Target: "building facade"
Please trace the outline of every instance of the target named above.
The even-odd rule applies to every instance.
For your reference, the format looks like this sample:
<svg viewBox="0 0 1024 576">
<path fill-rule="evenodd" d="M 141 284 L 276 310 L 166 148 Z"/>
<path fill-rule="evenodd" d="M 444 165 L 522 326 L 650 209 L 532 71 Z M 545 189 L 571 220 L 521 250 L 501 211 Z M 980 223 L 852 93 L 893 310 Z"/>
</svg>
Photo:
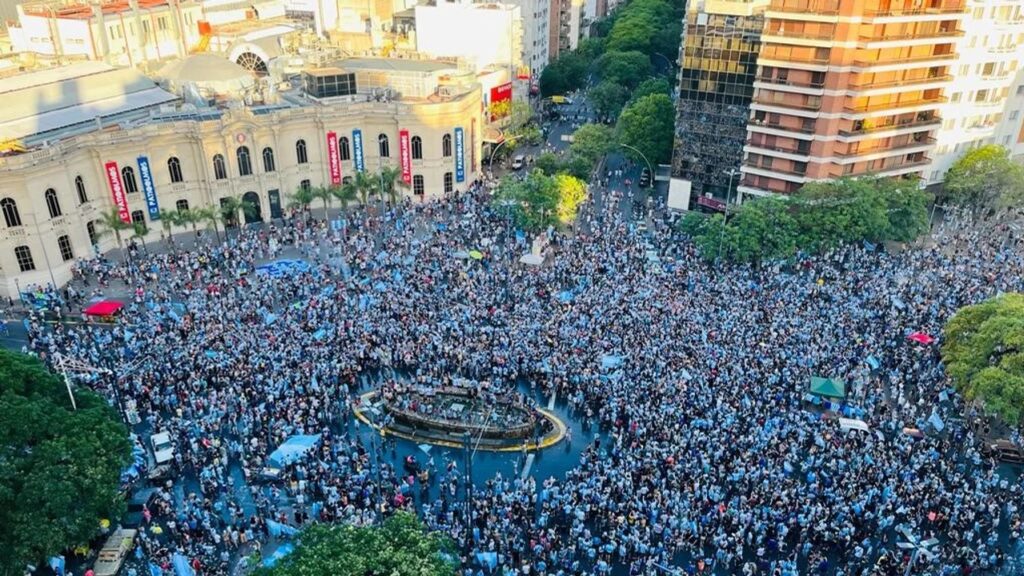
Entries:
<svg viewBox="0 0 1024 576">
<path fill-rule="evenodd" d="M 740 194 L 794 193 L 807 181 L 868 174 L 888 176 L 921 175 L 928 169 L 937 134 L 942 125 L 941 113 L 958 59 L 956 51 L 965 10 L 965 0 L 932 0 L 927 6 L 914 0 L 772 0 L 766 11 L 757 82 L 752 103 Z"/>
<path fill-rule="evenodd" d="M 584 30 L 583 23 L 585 4 L 585 0 L 553 0 L 550 14 L 551 18 L 549 26 L 549 54 L 551 59 L 557 58 L 559 54 L 570 52 L 577 47 Z"/>
<path fill-rule="evenodd" d="M 522 18 L 522 32 L 523 62 L 530 70 L 531 76 L 538 76 L 549 63 L 550 19 L 552 0 L 503 0 L 504 3 L 519 6 Z"/>
<path fill-rule="evenodd" d="M 295 190 L 308 186 L 324 186 L 341 181 L 359 170 L 376 172 L 384 165 L 404 167 L 409 183 L 402 193 L 419 198 L 465 189 L 479 175 L 482 137 L 480 88 L 476 87 L 453 97 L 411 102 L 354 101 L 337 105 L 314 105 L 276 110 L 212 110 L 190 117 L 181 113 L 130 127 L 79 135 L 25 154 L 0 158 L 0 289 L 12 297 L 31 283 L 46 285 L 52 276 L 59 284 L 68 280 L 74 259 L 115 247 L 115 239 L 101 234 L 100 216 L 117 208 L 126 220 L 145 223 L 153 240 L 163 233 L 158 211 L 218 205 L 221 199 L 231 196 L 252 202 L 259 210 L 249 221 L 266 220 L 282 216 Z"/>
<path fill-rule="evenodd" d="M 971 148 L 989 144 L 997 144 L 1013 149 L 1018 142 L 1022 124 L 1020 99 L 1017 94 L 1024 72 L 1020 67 L 1024 60 L 1024 16 L 1020 3 L 1008 0 L 984 1 L 968 0 L 961 28 L 964 33 L 957 45 L 958 59 L 951 84 L 947 88 L 949 99 L 941 109 L 942 128 L 938 135 L 931 165 L 925 173 L 925 182 L 929 185 L 938 184 L 955 161 Z"/>
<path fill-rule="evenodd" d="M 415 16 L 417 51 L 422 55 L 439 58 L 457 58 L 467 63 L 475 70 L 482 70 L 491 66 L 508 67 L 513 76 L 523 63 L 523 22 L 520 6 L 511 4 L 442 3 L 433 6 L 421 4 L 415 7 Z"/>
<path fill-rule="evenodd" d="M 673 176 L 689 182 L 691 195 L 697 197 L 709 195 L 725 199 L 731 196 L 739 182 L 738 174 L 747 138 L 747 120 L 754 90 L 761 33 L 764 23 L 763 12 L 768 0 L 744 2 L 716 0 L 699 0 L 689 4 L 684 21 L 675 142 L 673 158 Z"/>
</svg>

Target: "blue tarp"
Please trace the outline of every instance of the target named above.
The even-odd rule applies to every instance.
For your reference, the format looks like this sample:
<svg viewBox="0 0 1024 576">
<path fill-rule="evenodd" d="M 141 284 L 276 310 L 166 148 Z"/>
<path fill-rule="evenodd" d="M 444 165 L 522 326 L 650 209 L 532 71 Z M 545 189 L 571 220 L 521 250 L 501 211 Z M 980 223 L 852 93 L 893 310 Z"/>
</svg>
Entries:
<svg viewBox="0 0 1024 576">
<path fill-rule="evenodd" d="M 262 265 L 256 268 L 257 274 L 264 274 L 273 277 L 282 277 L 298 275 L 309 271 L 310 267 L 308 263 L 302 260 L 292 259 L 282 259 L 266 264 Z"/>
<path fill-rule="evenodd" d="M 497 562 L 498 560 L 496 552 L 478 552 L 476 555 L 477 560 L 481 566 L 488 568 L 490 570 L 494 570 L 497 566 Z"/>
<path fill-rule="evenodd" d="M 298 535 L 298 529 L 283 523 L 278 522 L 271 520 L 266 521 L 268 531 L 272 537 L 278 538 L 283 536 L 288 537 Z"/>
<path fill-rule="evenodd" d="M 176 576 L 195 576 L 194 572 L 191 567 L 187 559 L 181 553 L 175 553 L 172 558 L 172 563 Z"/>
<path fill-rule="evenodd" d="M 296 435 L 289 438 L 283 443 L 272 453 L 268 456 L 268 463 L 274 467 L 281 468 L 298 460 L 314 449 L 320 439 L 320 434 L 314 435 Z"/>
<path fill-rule="evenodd" d="M 263 566 L 268 568 L 274 566 L 282 559 L 294 550 L 294 545 L 290 543 L 285 543 L 280 546 L 271 554 L 263 559 Z"/>
<path fill-rule="evenodd" d="M 880 361 L 873 356 L 869 356 L 866 358 L 866 362 L 871 368 L 871 369 L 875 370 L 879 369 L 880 365 Z"/>
</svg>

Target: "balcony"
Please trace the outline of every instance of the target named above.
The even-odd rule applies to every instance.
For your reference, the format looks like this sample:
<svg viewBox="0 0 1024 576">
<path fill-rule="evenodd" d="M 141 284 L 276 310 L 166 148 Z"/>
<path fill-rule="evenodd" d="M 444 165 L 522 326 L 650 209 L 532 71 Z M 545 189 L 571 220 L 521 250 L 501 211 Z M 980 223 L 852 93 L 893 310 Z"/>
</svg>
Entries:
<svg viewBox="0 0 1024 576">
<path fill-rule="evenodd" d="M 961 6 L 953 7 L 918 7 L 892 8 L 877 10 L 864 10 L 864 16 L 870 18 L 898 17 L 907 16 L 922 16 L 948 14 L 955 14 L 964 12 L 965 8 Z"/>
<path fill-rule="evenodd" d="M 794 126 L 787 126 L 780 123 L 771 123 L 764 121 L 760 121 L 756 119 L 751 119 L 748 123 L 748 125 L 757 127 L 773 129 L 781 131 L 805 134 L 814 134 L 815 131 L 814 127 L 806 128 Z"/>
<path fill-rule="evenodd" d="M 854 130 L 838 130 L 839 135 L 845 137 L 852 137 L 894 130 L 917 129 L 926 129 L 940 126 L 942 122 L 941 118 L 935 117 L 909 122 L 866 127 Z"/>
<path fill-rule="evenodd" d="M 795 87 L 813 89 L 823 89 L 825 84 L 824 81 L 814 82 L 816 81 L 800 81 L 778 78 L 759 77 L 757 82 L 774 86 Z"/>
<path fill-rule="evenodd" d="M 942 61 L 955 59 L 957 54 L 951 53 L 946 54 L 935 54 L 913 57 L 893 57 L 885 59 L 863 60 L 856 60 L 853 62 L 854 66 L 862 68 L 867 68 L 910 63 L 924 63 L 932 61 Z"/>
<path fill-rule="evenodd" d="M 773 166 L 772 164 L 764 165 L 744 164 L 745 167 L 754 170 L 759 170 L 772 173 L 802 178 L 806 177 L 806 170 L 802 172 L 794 170 L 790 168 L 782 168 Z"/>
<path fill-rule="evenodd" d="M 838 5 L 831 5 L 827 3 L 818 4 L 816 3 L 809 5 L 796 5 L 792 4 L 788 5 L 774 3 L 768 6 L 767 10 L 772 11 L 786 13 L 797 13 L 821 15 L 827 15 L 831 16 L 840 14 Z"/>
<path fill-rule="evenodd" d="M 802 102 L 804 103 L 781 101 L 774 101 L 761 98 L 757 98 L 752 101 L 756 104 L 781 108 L 788 108 L 805 110 L 816 111 L 820 110 L 821 106 L 821 102 L 813 103 Z"/>
<path fill-rule="evenodd" d="M 876 148 L 864 150 L 857 150 L 841 152 L 835 152 L 835 156 L 846 157 L 869 156 L 883 154 L 890 152 L 897 152 L 909 149 L 933 145 L 936 143 L 936 139 L 931 137 L 925 137 L 917 141 L 912 140 L 903 144 L 887 147 Z"/>
<path fill-rule="evenodd" d="M 784 153 L 798 156 L 807 157 L 810 155 L 810 149 L 801 150 L 797 148 L 778 146 L 767 146 L 762 143 L 758 143 L 752 141 L 747 143 L 746 147 L 757 153 L 761 151 Z"/>
<path fill-rule="evenodd" d="M 1016 52 L 1018 48 L 1015 44 L 1012 46 L 992 46 L 987 48 L 987 52 L 994 54 L 1004 54 Z"/>
<path fill-rule="evenodd" d="M 948 98 L 940 96 L 938 97 L 908 101 L 890 102 L 852 106 L 845 106 L 844 111 L 857 113 L 870 112 L 879 110 L 908 108 L 936 104 L 941 104 L 947 102 Z"/>
<path fill-rule="evenodd" d="M 870 81 L 856 82 L 849 84 L 849 90 L 862 91 L 894 87 L 911 86 L 923 84 L 943 83 L 952 81 L 953 75 L 937 75 L 929 77 L 893 80 L 881 82 Z"/>
<path fill-rule="evenodd" d="M 790 55 L 786 56 L 778 56 L 768 53 L 762 53 L 759 60 L 777 61 L 781 62 L 798 63 L 804 63 L 818 65 L 826 65 L 830 62 L 830 57 L 820 58 L 812 56 L 794 56 Z"/>
<path fill-rule="evenodd" d="M 919 40 L 949 38 L 958 38 L 964 35 L 963 31 L 954 29 L 946 31 L 942 30 L 927 32 L 908 33 L 895 35 L 877 34 L 866 36 L 860 36 L 859 41 L 863 43 L 873 43 L 892 42 L 912 40 Z"/>
</svg>

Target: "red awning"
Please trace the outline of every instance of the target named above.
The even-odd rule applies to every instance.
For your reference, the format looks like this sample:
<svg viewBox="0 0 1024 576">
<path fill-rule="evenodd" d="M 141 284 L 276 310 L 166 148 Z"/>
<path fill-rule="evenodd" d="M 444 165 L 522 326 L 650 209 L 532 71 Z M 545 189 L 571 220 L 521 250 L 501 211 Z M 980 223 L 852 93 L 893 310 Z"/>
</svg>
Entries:
<svg viewBox="0 0 1024 576">
<path fill-rule="evenodd" d="M 109 316 L 114 314 L 121 310 L 124 306 L 122 302 L 110 300 L 104 300 L 95 303 L 86 308 L 83 312 L 88 315 L 97 316 Z"/>
</svg>

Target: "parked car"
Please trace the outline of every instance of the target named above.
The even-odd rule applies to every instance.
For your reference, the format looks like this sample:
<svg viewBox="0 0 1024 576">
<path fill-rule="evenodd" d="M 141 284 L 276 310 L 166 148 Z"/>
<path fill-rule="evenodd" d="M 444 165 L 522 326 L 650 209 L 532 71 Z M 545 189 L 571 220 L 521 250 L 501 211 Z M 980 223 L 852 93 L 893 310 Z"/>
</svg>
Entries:
<svg viewBox="0 0 1024 576">
<path fill-rule="evenodd" d="M 168 464 L 174 459 L 174 448 L 171 442 L 169 433 L 165 431 L 151 435 L 150 440 L 155 464 L 154 468 L 164 464 Z"/>
<path fill-rule="evenodd" d="M 525 155 L 516 155 L 513 159 L 511 166 L 513 170 L 518 170 L 522 169 L 525 165 Z"/>
<path fill-rule="evenodd" d="M 99 553 L 93 568 L 95 576 L 115 576 L 120 569 L 126 555 L 132 550 L 137 531 L 133 529 L 117 529 L 108 539 Z"/>
<path fill-rule="evenodd" d="M 1009 440 L 1002 439 L 987 443 L 982 445 L 981 450 L 982 454 L 988 457 L 992 457 L 1000 461 L 1015 464 L 1024 464 L 1024 450 Z"/>
<path fill-rule="evenodd" d="M 644 168 L 641 173 L 638 184 L 640 188 L 645 188 L 651 186 L 651 173 L 648 168 Z"/>
</svg>

